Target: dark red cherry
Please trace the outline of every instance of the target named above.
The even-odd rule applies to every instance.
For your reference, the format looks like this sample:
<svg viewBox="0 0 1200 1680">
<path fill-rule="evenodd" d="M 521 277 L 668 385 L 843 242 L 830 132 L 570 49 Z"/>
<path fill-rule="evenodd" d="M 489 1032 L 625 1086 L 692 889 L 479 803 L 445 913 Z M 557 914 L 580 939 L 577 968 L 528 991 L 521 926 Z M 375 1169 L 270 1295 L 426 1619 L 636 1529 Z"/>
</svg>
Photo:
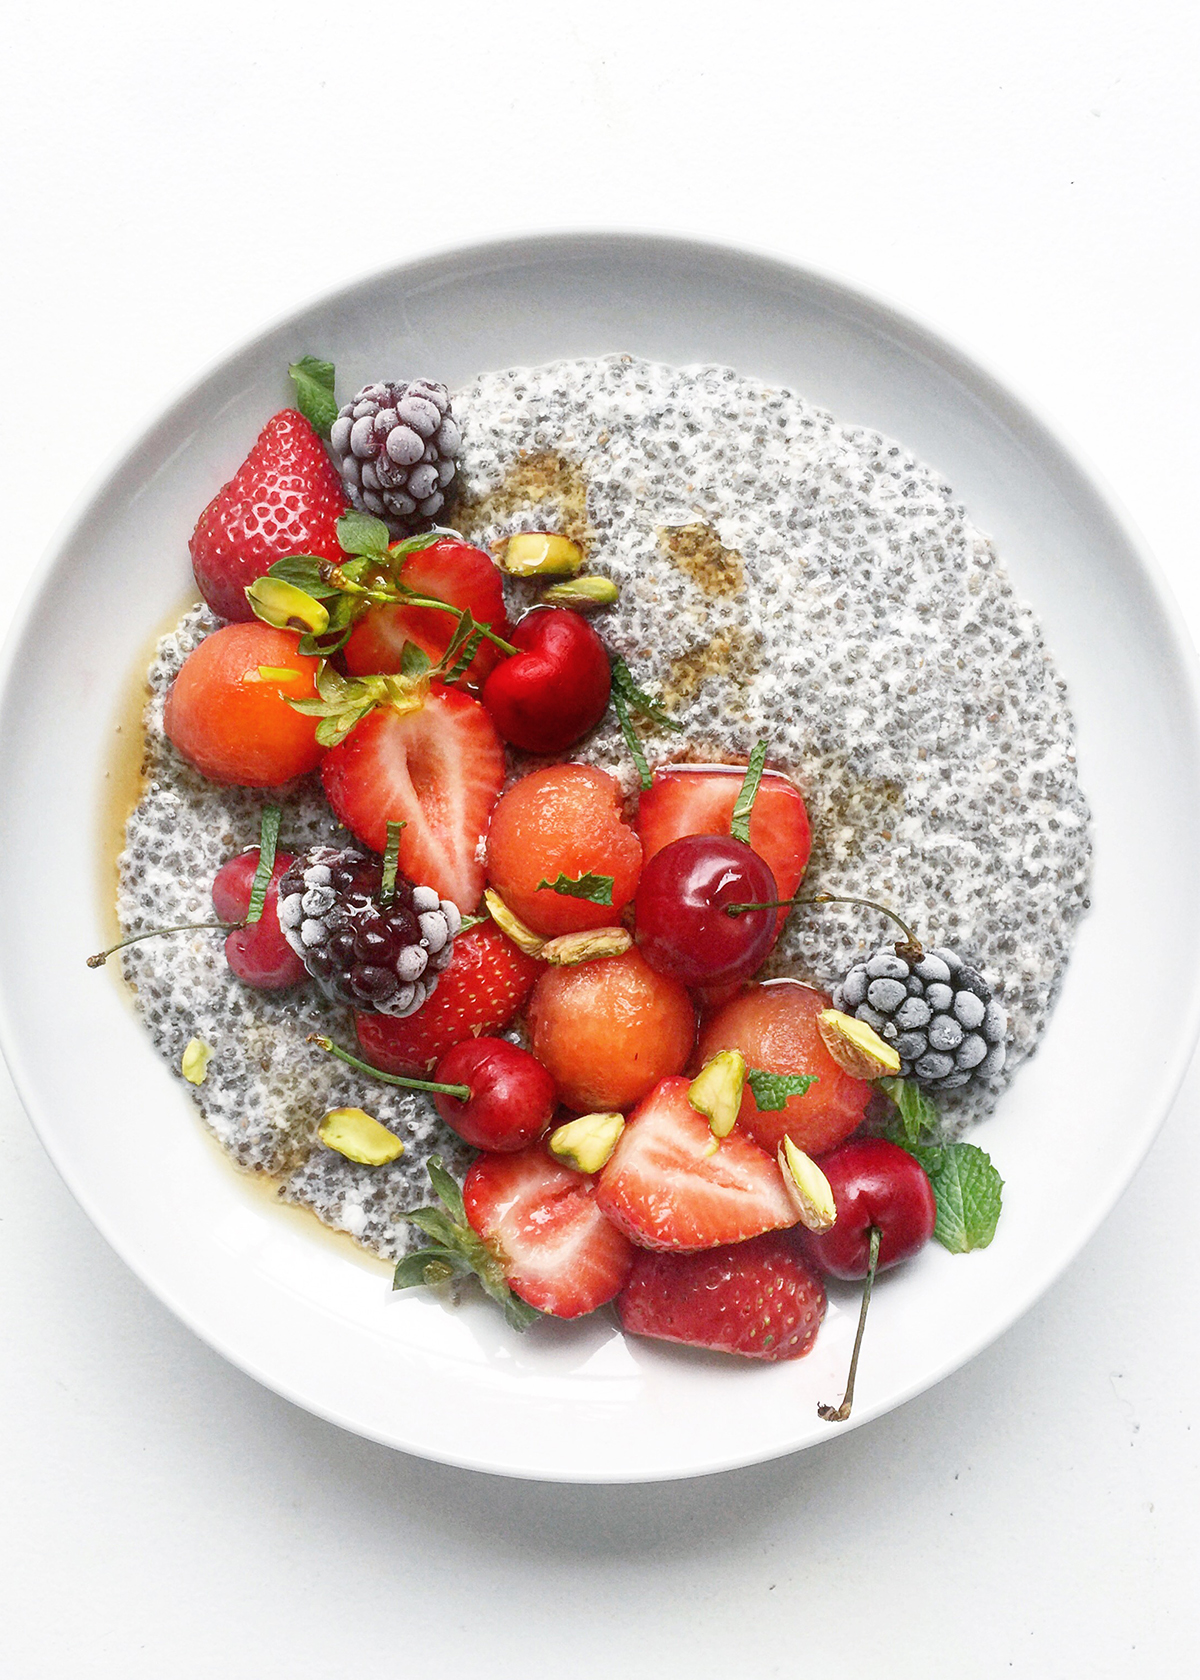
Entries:
<svg viewBox="0 0 1200 1680">
<path fill-rule="evenodd" d="M 598 723 L 607 708 L 611 685 L 609 658 L 601 639 L 582 615 L 564 608 L 539 607 L 524 615 L 510 637 L 518 651 L 495 667 L 482 689 L 482 700 L 503 740 L 525 751 L 541 754 L 563 752 Z"/>
<path fill-rule="evenodd" d="M 279 878 L 295 860 L 291 854 L 280 852 L 276 856 L 262 916 L 256 923 L 229 932 L 225 942 L 225 956 L 233 973 L 244 983 L 260 990 L 279 990 L 302 984 L 309 978 L 303 963 L 288 944 L 279 925 L 277 897 Z M 212 885 L 212 903 L 221 922 L 240 922 L 246 916 L 259 857 L 258 847 L 230 858 L 217 873 Z"/>
<path fill-rule="evenodd" d="M 506 1040 L 494 1037 L 467 1038 L 447 1051 L 438 1062 L 433 1079 L 439 1084 L 466 1085 L 472 1096 L 466 1101 L 440 1092 L 433 1097 L 437 1112 L 448 1126 L 473 1147 L 494 1152 L 514 1152 L 533 1142 L 546 1130 L 557 1106 L 556 1084 L 547 1070 L 532 1054 Z"/>
<path fill-rule="evenodd" d="M 918 1251 L 931 1238 L 936 1218 L 936 1204 L 929 1178 L 915 1158 L 897 1145 L 879 1138 L 848 1142 L 817 1159 L 833 1191 L 837 1215 L 834 1225 L 825 1233 L 809 1233 L 806 1240 L 816 1264 L 825 1272 L 844 1279 L 864 1279 L 869 1269 L 870 1231 L 873 1226 L 880 1230 L 878 1271 L 896 1265 Z"/>
<path fill-rule="evenodd" d="M 637 942 L 647 963 L 658 972 L 690 986 L 705 986 L 747 979 L 759 968 L 775 940 L 776 910 L 749 910 L 735 916 L 727 913 L 728 905 L 771 902 L 778 898 L 774 876 L 768 864 L 748 846 L 730 835 L 688 835 L 661 848 L 643 867 L 635 900 Z"/>
</svg>

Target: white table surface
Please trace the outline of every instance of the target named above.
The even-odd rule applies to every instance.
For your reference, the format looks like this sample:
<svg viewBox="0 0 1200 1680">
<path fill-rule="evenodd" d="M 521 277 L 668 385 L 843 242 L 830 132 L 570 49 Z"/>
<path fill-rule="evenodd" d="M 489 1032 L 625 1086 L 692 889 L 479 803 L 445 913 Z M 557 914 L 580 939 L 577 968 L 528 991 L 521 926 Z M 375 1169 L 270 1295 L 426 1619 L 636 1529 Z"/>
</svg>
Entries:
<svg viewBox="0 0 1200 1680">
<path fill-rule="evenodd" d="M 451 242 L 561 225 L 663 228 L 765 247 L 858 280 L 944 328 L 1057 418 L 1125 500 L 1170 575 L 1194 631 L 1200 626 L 1197 532 L 1197 12 L 1180 0 L 1013 0 L 1002 6 L 753 0 L 736 8 L 629 1 L 349 7 L 219 0 L 191 7 L 61 0 L 55 7 L 14 4 L 5 34 L 3 210 L 3 628 L 30 562 L 95 469 L 193 373 L 267 320 L 363 271 Z M 114 1257 L 63 1189 L 0 1072 L 0 1449 L 6 1517 L 0 1528 L 0 1673 L 19 1679 L 407 1674 L 738 1677 L 812 1672 L 968 1676 L 1184 1676 L 1200 1656 L 1194 1573 L 1200 1491 L 1193 1420 L 1200 1356 L 1195 1296 L 1200 1068 L 1195 1066 L 1147 1163 L 1101 1232 L 1037 1309 L 970 1367 L 883 1421 L 785 1462 L 691 1483 L 606 1489 L 522 1484 L 447 1470 L 350 1438 L 261 1389 L 182 1329 Z M 1128 949 L 1114 952 L 1114 1004 L 1135 1032 L 1156 998 L 1152 974 L 1137 976 L 1137 885 L 1130 882 Z"/>
</svg>

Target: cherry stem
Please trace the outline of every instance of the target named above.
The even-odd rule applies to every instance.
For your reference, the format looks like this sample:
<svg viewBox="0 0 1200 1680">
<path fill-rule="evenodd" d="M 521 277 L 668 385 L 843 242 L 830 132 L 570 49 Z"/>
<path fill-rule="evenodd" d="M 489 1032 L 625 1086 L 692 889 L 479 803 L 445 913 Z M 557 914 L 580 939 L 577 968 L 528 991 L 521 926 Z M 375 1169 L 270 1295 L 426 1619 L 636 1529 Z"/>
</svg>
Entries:
<svg viewBox="0 0 1200 1680">
<path fill-rule="evenodd" d="M 864 1285 L 856 1334 L 854 1342 L 846 1387 L 841 1404 L 837 1408 L 823 1404 L 818 1405 L 818 1412 L 821 1418 L 830 1422 L 841 1422 L 849 1418 L 853 1402 L 857 1369 L 873 1284 L 877 1268 L 881 1236 L 880 1228 L 872 1224 L 869 1235 L 869 1263 Z"/>
<path fill-rule="evenodd" d="M 227 932 L 232 932 L 246 924 L 242 923 L 205 922 L 198 924 L 180 924 L 139 933 L 122 940 L 107 949 L 87 958 L 87 967 L 96 968 L 104 965 L 108 957 L 122 949 L 147 939 L 183 931 L 196 931 L 209 930 Z"/>
<path fill-rule="evenodd" d="M 460 1084 L 450 1084 L 426 1081 L 390 1074 L 365 1062 L 330 1039 L 321 1035 L 314 1034 L 308 1036 L 307 1042 L 315 1044 L 324 1051 L 357 1070 L 385 1083 L 404 1088 L 451 1096 L 465 1103 L 471 1099 L 472 1092 L 470 1087 Z"/>
<path fill-rule="evenodd" d="M 461 617 L 462 609 L 433 597 L 425 597 L 409 590 L 360 585 L 345 577 L 340 567 L 330 565 L 327 569 L 329 581 L 346 593 L 355 595 L 377 604 L 401 604 L 438 609 Z M 519 650 L 492 630 L 489 625 L 476 621 L 476 629 L 507 655 L 515 655 Z M 323 576 L 327 568 L 322 568 Z"/>
<path fill-rule="evenodd" d="M 876 902 L 857 897 L 837 897 L 822 893 L 808 897 L 795 896 L 791 899 L 750 903 L 740 903 L 725 906 L 725 912 L 733 917 L 751 911 L 778 908 L 789 908 L 812 905 L 822 906 L 832 904 L 853 905 L 874 909 L 892 920 L 903 931 L 907 943 L 915 948 L 920 948 L 920 942 L 909 926 L 892 910 Z"/>
</svg>

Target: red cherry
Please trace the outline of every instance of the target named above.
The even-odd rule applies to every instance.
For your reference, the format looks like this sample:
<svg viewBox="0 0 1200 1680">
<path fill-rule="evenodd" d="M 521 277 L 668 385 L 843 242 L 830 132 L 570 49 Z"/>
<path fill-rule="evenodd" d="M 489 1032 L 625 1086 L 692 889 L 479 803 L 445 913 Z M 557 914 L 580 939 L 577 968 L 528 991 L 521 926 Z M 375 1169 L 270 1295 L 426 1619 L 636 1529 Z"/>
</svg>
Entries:
<svg viewBox="0 0 1200 1680">
<path fill-rule="evenodd" d="M 524 751 L 541 754 L 563 752 L 598 723 L 608 704 L 611 685 L 610 663 L 603 643 L 589 623 L 579 614 L 564 608 L 539 607 L 522 617 L 510 639 L 519 652 L 501 662 L 486 680 L 481 697 L 503 739 Z"/>
<path fill-rule="evenodd" d="M 433 1099 L 441 1119 L 472 1147 L 495 1152 L 514 1152 L 537 1140 L 549 1124 L 557 1104 L 556 1086 L 550 1074 L 530 1053 L 502 1038 L 469 1038 L 449 1049 L 437 1064 L 434 1079 L 439 1084 L 466 1085 L 472 1093 L 467 1101 L 438 1092 Z"/>
<path fill-rule="evenodd" d="M 726 913 L 727 905 L 775 901 L 778 896 L 774 876 L 768 864 L 746 844 L 728 835 L 688 835 L 663 847 L 644 865 L 635 899 L 636 939 L 648 964 L 658 972 L 692 987 L 747 979 L 762 964 L 775 939 L 776 919 L 774 910 L 753 910 L 734 917 Z"/>
<path fill-rule="evenodd" d="M 309 979 L 304 965 L 285 940 L 278 919 L 278 880 L 294 860 L 293 855 L 281 852 L 276 855 L 262 915 L 256 923 L 230 931 L 225 942 L 225 956 L 233 973 L 244 983 L 260 990 L 279 990 L 304 983 Z M 260 854 L 257 847 L 227 860 L 216 874 L 212 887 L 212 903 L 221 922 L 241 922 L 247 913 Z"/>
<path fill-rule="evenodd" d="M 806 1239 L 816 1264 L 825 1272 L 844 1279 L 866 1278 L 870 1263 L 870 1234 L 873 1226 L 880 1231 L 877 1271 L 894 1266 L 920 1250 L 932 1235 L 936 1218 L 936 1204 L 929 1178 L 915 1158 L 900 1147 L 882 1138 L 848 1142 L 819 1158 L 818 1163 L 830 1183 L 838 1215 L 833 1227 L 822 1234 L 810 1233 Z"/>
</svg>

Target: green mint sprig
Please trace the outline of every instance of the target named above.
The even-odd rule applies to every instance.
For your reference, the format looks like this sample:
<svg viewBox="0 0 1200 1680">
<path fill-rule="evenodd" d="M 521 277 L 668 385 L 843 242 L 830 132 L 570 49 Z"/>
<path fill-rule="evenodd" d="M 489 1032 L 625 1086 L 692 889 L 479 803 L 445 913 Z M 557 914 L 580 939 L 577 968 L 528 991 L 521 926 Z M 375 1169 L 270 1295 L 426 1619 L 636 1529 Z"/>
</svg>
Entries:
<svg viewBox="0 0 1200 1680">
<path fill-rule="evenodd" d="M 987 1153 L 976 1145 L 957 1142 L 941 1146 L 906 1146 L 928 1174 L 933 1187 L 937 1210 L 934 1237 L 952 1253 L 965 1253 L 988 1247 L 994 1237 L 1001 1211 L 1004 1182 Z"/>
<path fill-rule="evenodd" d="M 338 406 L 335 395 L 335 365 L 308 355 L 289 366 L 288 373 L 296 388 L 296 406 L 321 437 L 327 438 L 338 413 Z"/>
<path fill-rule="evenodd" d="M 443 1206 L 418 1208 L 402 1216 L 433 1240 L 431 1244 L 400 1259 L 394 1271 L 393 1290 L 440 1283 L 456 1275 L 475 1275 L 488 1295 L 503 1308 L 507 1322 L 521 1332 L 542 1315 L 514 1294 L 508 1285 L 502 1264 L 467 1222 L 461 1190 L 438 1156 L 431 1156 L 427 1165 L 431 1185 Z"/>
<path fill-rule="evenodd" d="M 937 1210 L 934 1237 L 952 1253 L 965 1253 L 988 1246 L 994 1237 L 1002 1207 L 1003 1179 L 984 1149 L 964 1142 L 936 1143 L 939 1109 L 912 1079 L 888 1078 L 874 1082 L 893 1103 L 897 1114 L 884 1134 L 913 1156 L 925 1170 L 933 1188 Z"/>
<path fill-rule="evenodd" d="M 611 676 L 611 700 L 627 747 L 637 770 L 641 787 L 645 790 L 652 786 L 652 778 L 645 754 L 632 722 L 632 712 L 636 711 L 658 726 L 680 733 L 682 727 L 670 717 L 660 704 L 636 685 L 624 659 L 618 655 L 612 659 Z"/>
<path fill-rule="evenodd" d="M 588 901 L 600 905 L 611 907 L 613 902 L 614 877 L 584 872 L 574 879 L 561 872 L 553 883 L 544 878 L 537 883 L 537 890 L 548 889 L 558 894 Z"/>
</svg>

